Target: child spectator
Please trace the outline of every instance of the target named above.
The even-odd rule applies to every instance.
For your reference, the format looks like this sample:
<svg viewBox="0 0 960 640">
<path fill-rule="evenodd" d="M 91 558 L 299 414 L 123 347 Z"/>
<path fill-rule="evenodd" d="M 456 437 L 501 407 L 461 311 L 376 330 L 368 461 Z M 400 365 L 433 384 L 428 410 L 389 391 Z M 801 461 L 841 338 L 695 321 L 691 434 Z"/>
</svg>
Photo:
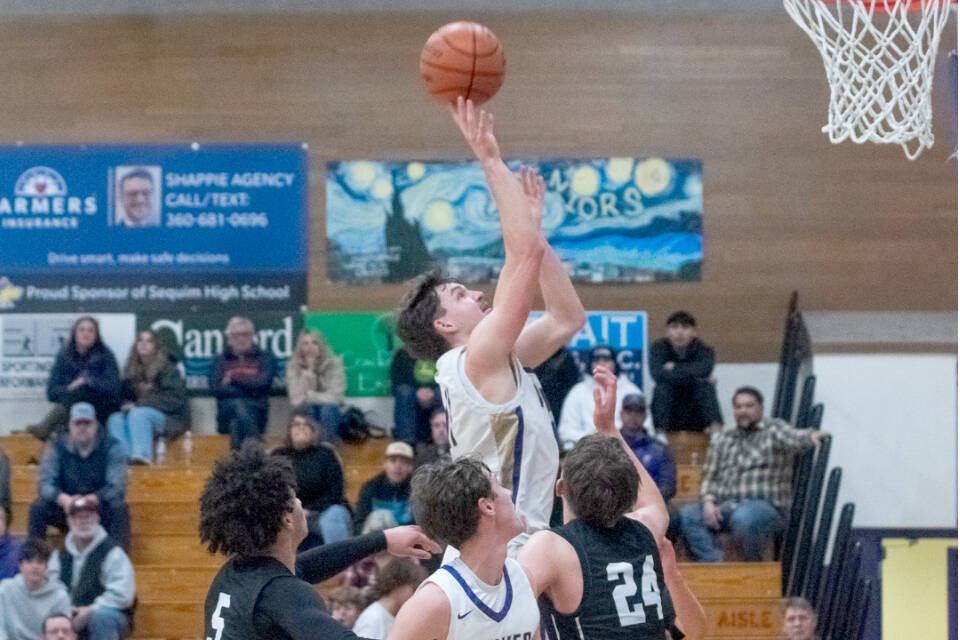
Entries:
<svg viewBox="0 0 960 640">
<path fill-rule="evenodd" d="M 189 404 L 184 381 L 159 336 L 150 329 L 139 332 L 125 364 L 122 391 L 125 402 L 120 411 L 111 415 L 107 423 L 110 434 L 127 448 L 130 464 L 151 464 L 154 458 L 154 437 L 176 438 L 189 428 Z"/>
<path fill-rule="evenodd" d="M 98 422 L 105 424 L 110 414 L 119 409 L 120 376 L 115 356 L 102 340 L 97 320 L 90 316 L 82 316 L 73 323 L 69 339 L 57 355 L 47 384 L 47 398 L 55 405 L 39 423 L 28 426 L 27 431 L 41 440 L 46 440 L 55 432 L 63 432 L 67 424 L 69 407 L 78 402 L 88 402 L 95 408 Z"/>
<path fill-rule="evenodd" d="M 374 588 L 374 593 L 377 600 L 368 606 L 360 615 L 353 627 L 353 631 L 356 635 L 373 640 L 385 640 L 393 624 L 397 611 L 413 594 L 426 577 L 426 571 L 414 561 L 406 558 L 394 558 L 381 570 Z"/>
<path fill-rule="evenodd" d="M 328 445 L 317 443 L 319 426 L 311 417 L 295 413 L 288 422 L 287 445 L 273 452 L 290 459 L 297 481 L 297 495 L 307 513 L 308 532 L 313 539 L 305 545 L 301 545 L 301 550 L 323 543 L 331 543 L 350 537 L 351 522 L 344 495 L 344 476 L 342 467 L 335 453 Z"/>
<path fill-rule="evenodd" d="M 19 555 L 19 572 L 17 576 L 0 581 L 0 638 L 7 640 L 36 640 L 38 631 L 46 618 L 53 613 L 64 613 L 71 610 L 70 598 L 63 584 L 58 581 L 51 581 L 48 577 L 48 564 L 51 554 L 51 549 L 45 541 L 38 539 L 28 539 L 24 544 Z"/>
<path fill-rule="evenodd" d="M 352 629 L 360 613 L 365 607 L 367 600 L 359 588 L 348 585 L 343 585 L 334 590 L 327 600 L 331 613 L 331 617 L 347 629 Z"/>
<path fill-rule="evenodd" d="M 324 429 L 323 439 L 336 442 L 346 386 L 346 380 L 342 359 L 332 353 L 322 334 L 318 330 L 304 329 L 298 337 L 293 356 L 287 361 L 285 378 L 288 395 L 291 405 L 295 411 L 307 411 Z"/>
</svg>

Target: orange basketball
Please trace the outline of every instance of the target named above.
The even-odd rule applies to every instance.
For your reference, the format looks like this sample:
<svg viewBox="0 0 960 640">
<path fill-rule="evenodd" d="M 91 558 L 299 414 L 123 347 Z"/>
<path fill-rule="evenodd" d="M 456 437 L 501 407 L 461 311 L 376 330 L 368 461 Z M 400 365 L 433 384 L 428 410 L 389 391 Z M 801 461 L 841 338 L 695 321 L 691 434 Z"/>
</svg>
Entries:
<svg viewBox="0 0 960 640">
<path fill-rule="evenodd" d="M 455 103 L 459 95 L 477 104 L 482 104 L 491 98 L 501 86 L 505 69 L 505 58 L 500 41 L 490 29 L 473 22 L 460 21 L 448 24 L 435 31 L 428 39 L 420 54 L 420 72 L 431 94 L 439 101 L 445 103 Z"/>
</svg>

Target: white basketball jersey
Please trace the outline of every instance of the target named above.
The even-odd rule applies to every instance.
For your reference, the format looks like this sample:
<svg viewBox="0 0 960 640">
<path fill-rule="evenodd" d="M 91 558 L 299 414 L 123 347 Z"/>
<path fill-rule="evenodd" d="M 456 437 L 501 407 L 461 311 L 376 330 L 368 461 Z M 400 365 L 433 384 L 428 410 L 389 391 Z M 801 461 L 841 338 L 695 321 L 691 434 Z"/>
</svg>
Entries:
<svg viewBox="0 0 960 640">
<path fill-rule="evenodd" d="M 508 548 L 511 556 L 515 556 L 523 542 L 535 531 L 548 528 L 559 462 L 559 454 L 554 432 L 553 419 L 536 375 L 524 370 L 516 357 L 512 355 L 512 368 L 517 389 L 515 396 L 506 403 L 495 405 L 484 400 L 465 374 L 465 347 L 461 346 L 446 352 L 437 362 L 436 381 L 440 387 L 443 403 L 447 412 L 452 455 L 454 459 L 471 456 L 480 458 L 497 477 L 501 485 L 511 491 L 513 502 L 525 525 L 525 533 L 512 540 Z"/>
<path fill-rule="evenodd" d="M 525 573 L 519 564 L 511 558 L 506 558 L 502 581 L 497 585 L 489 585 L 479 580 L 460 558 L 456 557 L 429 576 L 425 582 L 433 582 L 443 590 L 450 603 L 450 619 L 447 640 L 494 640 L 505 638 L 520 640 L 537 640 L 536 632 L 540 619 L 538 604 Z"/>
</svg>

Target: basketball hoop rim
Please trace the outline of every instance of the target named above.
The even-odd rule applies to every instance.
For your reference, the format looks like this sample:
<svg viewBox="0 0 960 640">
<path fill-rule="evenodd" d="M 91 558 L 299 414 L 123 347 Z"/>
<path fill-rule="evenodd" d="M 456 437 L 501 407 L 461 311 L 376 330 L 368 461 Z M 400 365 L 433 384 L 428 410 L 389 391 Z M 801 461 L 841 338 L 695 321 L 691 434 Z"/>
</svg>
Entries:
<svg viewBox="0 0 960 640">
<path fill-rule="evenodd" d="M 887 10 L 891 5 L 899 4 L 902 0 L 819 0 L 824 4 L 863 4 L 874 3 L 877 9 L 883 11 Z M 918 11 L 923 9 L 924 0 L 911 0 L 906 11 Z M 955 10 L 959 0 L 937 0 L 931 4 L 940 5 L 952 5 Z"/>
</svg>

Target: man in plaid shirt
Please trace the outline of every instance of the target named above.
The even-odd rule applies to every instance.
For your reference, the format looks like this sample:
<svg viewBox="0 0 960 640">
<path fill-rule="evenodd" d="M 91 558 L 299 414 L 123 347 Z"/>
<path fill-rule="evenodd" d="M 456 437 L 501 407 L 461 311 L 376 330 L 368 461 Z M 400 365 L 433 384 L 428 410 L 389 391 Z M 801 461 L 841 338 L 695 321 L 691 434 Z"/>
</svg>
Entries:
<svg viewBox="0 0 960 640">
<path fill-rule="evenodd" d="M 714 532 L 730 531 L 743 549 L 744 560 L 759 561 L 773 538 L 785 528 L 792 497 L 793 460 L 796 454 L 816 445 L 829 434 L 821 431 L 795 429 L 782 420 L 763 417 L 763 396 L 754 387 L 740 387 L 733 396 L 733 408 L 737 428 L 719 433 L 713 439 L 708 450 L 702 476 L 701 494 L 702 502 L 690 504 L 681 509 L 681 529 L 694 558 L 700 561 L 723 562 L 723 552 L 717 545 Z"/>
</svg>

